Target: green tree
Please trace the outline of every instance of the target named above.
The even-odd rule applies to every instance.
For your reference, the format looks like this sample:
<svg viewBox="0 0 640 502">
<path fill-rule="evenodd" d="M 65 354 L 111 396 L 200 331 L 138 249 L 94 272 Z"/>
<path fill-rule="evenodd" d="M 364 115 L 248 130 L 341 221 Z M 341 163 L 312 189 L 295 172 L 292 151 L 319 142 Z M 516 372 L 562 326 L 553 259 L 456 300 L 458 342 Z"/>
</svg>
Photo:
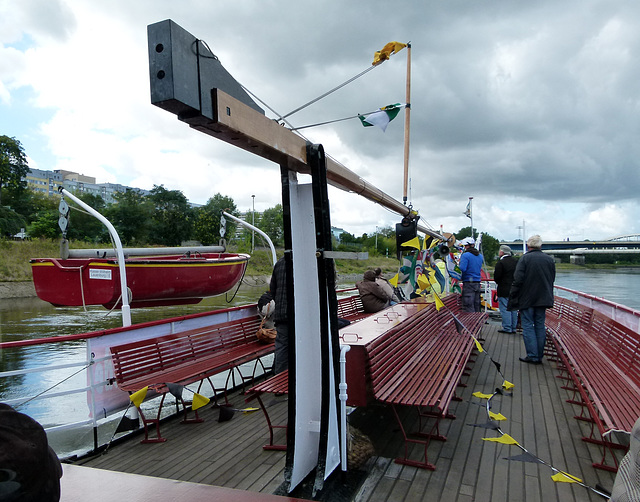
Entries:
<svg viewBox="0 0 640 502">
<path fill-rule="evenodd" d="M 35 238 L 58 239 L 61 235 L 61 231 L 58 225 L 59 215 L 58 210 L 44 210 L 38 213 L 37 217 L 28 227 L 27 232 L 30 237 Z"/>
<path fill-rule="evenodd" d="M 275 246 L 284 246 L 283 208 L 281 204 L 277 204 L 276 206 L 266 209 L 261 216 L 259 228 L 268 235 L 273 242 Z"/>
<path fill-rule="evenodd" d="M 153 243 L 169 246 L 179 246 L 181 242 L 190 238 L 192 232 L 193 222 L 193 211 L 189 204 L 187 199 L 181 191 L 177 190 L 166 190 L 163 185 L 157 186 L 155 184 L 148 197 L 153 204 L 154 210 L 152 217 L 151 228 L 151 238 Z"/>
<path fill-rule="evenodd" d="M 205 245 L 214 245 L 218 243 L 221 238 L 220 233 L 220 221 L 223 210 L 235 216 L 237 215 L 237 211 L 235 203 L 232 198 L 217 193 L 207 201 L 206 205 L 199 207 L 196 211 L 194 230 L 195 238 Z M 234 236 L 236 225 L 232 220 L 226 217 L 226 226 L 225 239 L 229 240 Z"/>
<path fill-rule="evenodd" d="M 20 232 L 21 228 L 26 228 L 26 219 L 11 209 L 6 207 L 0 206 L 0 238 L 3 236 L 12 236 Z"/>
<path fill-rule="evenodd" d="M 71 240 L 80 240 L 88 242 L 109 242 L 109 233 L 105 226 L 94 216 L 90 214 L 83 209 L 78 207 L 74 202 L 68 201 L 70 208 L 69 224 L 67 228 L 67 238 Z M 106 204 L 104 200 L 101 196 L 89 193 L 82 194 L 73 194 L 96 211 L 102 214 L 105 212 Z"/>
<path fill-rule="evenodd" d="M 146 196 L 135 190 L 128 190 L 123 193 L 119 193 L 114 196 L 116 203 L 110 205 L 106 208 L 105 215 L 116 229 L 122 241 L 128 245 L 145 246 L 149 241 L 150 237 L 152 217 L 154 209 L 153 204 Z"/>
<path fill-rule="evenodd" d="M 2 195 L 3 191 L 12 192 L 20 192 L 26 190 L 26 183 L 23 179 L 29 171 L 26 155 L 21 144 L 17 139 L 2 135 L 0 138 L 0 207 L 2 204 Z"/>
</svg>

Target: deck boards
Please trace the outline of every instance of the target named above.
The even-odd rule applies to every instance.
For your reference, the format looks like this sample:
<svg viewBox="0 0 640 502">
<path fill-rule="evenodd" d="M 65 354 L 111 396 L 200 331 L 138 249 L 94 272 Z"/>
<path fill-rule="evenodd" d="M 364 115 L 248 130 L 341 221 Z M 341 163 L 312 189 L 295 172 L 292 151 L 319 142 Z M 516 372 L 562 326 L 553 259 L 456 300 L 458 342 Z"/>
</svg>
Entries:
<svg viewBox="0 0 640 502">
<path fill-rule="evenodd" d="M 351 497 L 358 502 L 425 501 L 470 502 L 476 500 L 489 500 L 497 502 L 600 501 L 605 499 L 579 485 L 553 482 L 551 469 L 544 465 L 504 460 L 522 452 L 516 447 L 483 441 L 481 437 L 495 437 L 497 432 L 469 425 L 487 422 L 484 402 L 472 396 L 473 392 L 490 393 L 503 382 L 489 356 L 475 352 L 468 377 L 462 377 L 466 387 L 459 387 L 458 395 L 463 401 L 452 403 L 450 410 L 458 418 L 441 422 L 440 431 L 449 439 L 445 442 L 431 441 L 428 459 L 436 465 L 436 472 L 395 464 L 392 459 L 402 454 L 404 445 L 390 408 L 379 404 L 357 409 L 350 415 L 350 421 L 372 439 L 377 455 L 366 463 L 367 477 Z M 267 493 L 276 493 L 283 480 L 285 452 L 262 450 L 269 439 L 265 418 L 260 411 L 248 414 L 237 412 L 230 421 L 218 423 L 218 409 L 209 406 L 199 414 L 207 420 L 201 424 L 182 424 L 176 419 L 163 424 L 162 431 L 168 442 L 161 444 L 139 444 L 139 438 L 112 446 L 105 455 L 78 461 L 87 466 Z M 532 452 L 553 465 L 583 479 L 586 484 L 611 489 L 615 475 L 592 468 L 590 463 L 601 460 L 599 447 L 581 441 L 589 426 L 574 419 L 579 409 L 565 402 L 568 395 L 561 387 L 563 381 L 557 378 L 556 364 L 545 358 L 543 366 L 528 365 L 517 360 L 524 352 L 521 336 L 497 333 L 500 323 L 491 319 L 483 329 L 484 345 L 493 359 L 499 362 L 506 379 L 515 384 L 513 396 L 494 397 L 492 411 L 503 413 L 509 420 L 500 423 L 501 428 Z M 284 423 L 287 415 L 287 396 L 274 397 L 266 395 L 265 400 L 274 424 Z M 415 413 L 402 409 L 405 426 L 410 430 L 418 422 Z M 232 403 L 240 409 L 256 403 L 244 404 L 244 396 L 232 395 Z M 284 431 L 276 430 L 275 442 L 284 442 Z M 414 445 L 412 455 L 420 459 L 422 446 Z"/>
</svg>

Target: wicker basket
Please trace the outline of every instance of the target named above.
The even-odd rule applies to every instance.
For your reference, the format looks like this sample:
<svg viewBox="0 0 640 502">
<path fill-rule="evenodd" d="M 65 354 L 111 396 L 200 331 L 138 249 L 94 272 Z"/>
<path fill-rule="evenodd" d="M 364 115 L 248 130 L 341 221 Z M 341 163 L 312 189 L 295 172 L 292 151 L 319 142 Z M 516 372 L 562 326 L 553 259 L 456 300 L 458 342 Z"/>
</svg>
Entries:
<svg viewBox="0 0 640 502">
<path fill-rule="evenodd" d="M 362 466 L 375 452 L 373 444 L 367 436 L 351 425 L 348 425 L 347 434 L 347 465 L 349 469 L 356 469 Z"/>
</svg>

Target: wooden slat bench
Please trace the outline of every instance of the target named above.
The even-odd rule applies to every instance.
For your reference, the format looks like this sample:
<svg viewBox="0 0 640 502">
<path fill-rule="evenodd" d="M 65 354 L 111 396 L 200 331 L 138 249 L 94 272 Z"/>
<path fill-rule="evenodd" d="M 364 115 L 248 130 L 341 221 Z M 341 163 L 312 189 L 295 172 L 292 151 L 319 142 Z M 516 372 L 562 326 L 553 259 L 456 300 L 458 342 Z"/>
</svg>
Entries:
<svg viewBox="0 0 640 502">
<path fill-rule="evenodd" d="M 363 304 L 359 295 L 353 295 L 351 296 L 338 299 L 338 317 L 353 322 L 368 316 L 371 314 L 365 313 Z"/>
<path fill-rule="evenodd" d="M 475 344 L 470 334 L 477 335 L 489 315 L 482 313 L 464 313 L 460 311 L 459 295 L 451 295 L 444 300 L 446 308 L 437 311 L 432 303 L 417 315 L 400 324 L 365 346 L 369 356 L 369 374 L 373 387 L 375 399 L 392 405 L 405 440 L 405 456 L 395 462 L 431 469 L 435 467 L 427 461 L 428 438 L 444 439 L 438 429 L 438 422 L 442 417 L 455 418 L 447 412 Z M 274 450 L 285 450 L 287 445 L 274 443 L 274 429 L 288 427 L 284 425 L 274 425 L 261 398 L 263 393 L 288 393 L 288 374 L 284 372 L 261 383 L 250 389 L 247 401 L 257 398 L 264 413 L 269 428 L 270 442 L 262 448 Z M 431 417 L 437 420 L 430 434 L 422 434 L 427 440 L 417 440 L 408 437 L 395 409 L 396 405 L 417 406 L 420 419 Z M 425 461 L 417 461 L 407 459 L 409 443 L 423 444 L 425 448 Z M 456 316 L 466 329 L 459 334 L 452 313 Z"/>
<path fill-rule="evenodd" d="M 443 418 L 456 418 L 447 412 L 464 372 L 475 344 L 471 335 L 476 337 L 488 317 L 486 313 L 461 313 L 458 295 L 450 295 L 444 299 L 445 307 L 438 311 L 433 304 L 405 323 L 399 325 L 371 343 L 368 348 L 371 377 L 375 399 L 392 407 L 405 441 L 405 456 L 395 459 L 397 463 L 434 470 L 435 466 L 428 461 L 427 451 L 430 439 L 447 440 L 439 431 L 439 421 Z M 411 406 L 417 409 L 419 420 L 417 436 L 424 439 L 410 438 L 406 432 L 396 408 L 398 406 Z M 424 446 L 424 461 L 410 460 L 409 455 L 409 444 L 419 444 Z M 430 433 L 423 432 L 423 418 L 435 418 Z M 453 313 L 465 328 L 458 332 Z"/>
<path fill-rule="evenodd" d="M 205 379 L 210 382 L 215 401 L 219 392 L 211 381 L 212 376 L 229 370 L 223 391 L 225 400 L 230 377 L 235 379 L 234 371 L 238 372 L 243 385 L 245 381 L 254 378 L 258 363 L 266 370 L 260 358 L 274 352 L 274 344 L 265 344 L 257 340 L 256 334 L 261 320 L 257 315 L 211 326 L 111 347 L 111 352 L 116 383 L 121 390 L 132 393 L 146 387 L 162 395 L 156 419 L 147 419 L 139 407 L 138 410 L 143 420 L 145 431 L 145 438 L 142 442 L 161 442 L 166 440 L 160 435 L 159 420 L 164 400 L 169 389 L 167 384 L 188 385 L 198 382 L 198 393 Z M 239 367 L 244 363 L 255 361 L 252 376 L 243 375 Z M 148 435 L 148 424 L 156 424 L 156 438 L 150 439 Z M 200 421 L 197 415 L 195 420 L 188 420 L 186 404 L 182 401 L 186 422 Z"/>
<path fill-rule="evenodd" d="M 285 371 L 268 379 L 249 389 L 248 394 L 247 403 L 253 399 L 257 399 L 266 419 L 269 430 L 270 439 L 268 444 L 262 447 L 266 450 L 277 450 L 281 451 L 286 450 L 286 444 L 274 444 L 274 429 L 287 429 L 287 424 L 274 424 L 270 417 L 267 409 L 261 396 L 266 393 L 275 394 L 288 394 L 288 371 Z M 354 322 L 371 314 L 364 313 L 364 308 L 359 295 L 352 295 L 347 297 L 338 298 L 338 317 L 344 319 Z"/>
<path fill-rule="evenodd" d="M 584 441 L 596 443 L 604 448 L 601 462 L 592 464 L 596 467 L 612 471 L 617 471 L 618 460 L 613 450 L 629 448 L 612 440 L 611 431 L 630 432 L 635 422 L 640 416 L 640 334 L 620 324 L 594 309 L 563 298 L 556 297 L 554 307 L 548 310 L 546 326 L 559 358 L 560 377 L 571 381 L 573 385 L 564 387 L 573 394 L 569 402 L 581 406 L 581 413 L 576 418 L 591 423 L 590 435 L 583 437 Z M 609 453 L 613 460 L 613 465 L 606 464 Z"/>
</svg>

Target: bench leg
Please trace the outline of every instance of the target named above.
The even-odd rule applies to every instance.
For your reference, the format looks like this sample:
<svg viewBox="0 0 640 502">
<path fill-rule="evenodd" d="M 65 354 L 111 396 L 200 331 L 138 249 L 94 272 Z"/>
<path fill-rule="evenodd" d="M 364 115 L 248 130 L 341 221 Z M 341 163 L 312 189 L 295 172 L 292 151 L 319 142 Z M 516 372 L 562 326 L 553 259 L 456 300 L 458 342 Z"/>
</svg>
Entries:
<svg viewBox="0 0 640 502">
<path fill-rule="evenodd" d="M 618 472 L 619 463 L 614 451 L 615 450 L 620 450 L 627 451 L 628 447 L 620 444 L 614 443 L 604 440 L 600 440 L 588 438 L 583 438 L 583 441 L 602 445 L 603 453 L 601 461 L 592 464 L 592 467 L 611 472 Z M 607 464 L 608 452 L 613 460 L 613 466 Z"/>
<path fill-rule="evenodd" d="M 212 389 L 213 394 L 212 399 L 213 397 L 214 406 L 218 406 L 218 395 L 219 391 L 216 388 L 210 378 L 211 377 L 206 378 L 210 385 Z M 226 389 L 226 388 L 222 391 L 225 401 L 225 405 L 230 405 L 227 394 Z"/>
<path fill-rule="evenodd" d="M 180 401 L 182 404 L 184 415 L 183 420 L 180 422 L 186 424 L 200 423 L 204 422 L 204 419 L 200 418 L 198 414 L 198 410 L 193 410 L 196 418 L 188 419 L 188 409 L 184 400 L 181 396 Z M 198 392 L 199 394 L 202 383 L 201 382 L 198 388 Z M 178 403 L 176 399 L 176 406 Z"/>
<path fill-rule="evenodd" d="M 255 396 L 263 412 L 269 429 L 269 444 L 263 446 L 263 450 L 278 451 L 286 451 L 288 445 L 274 444 L 274 430 L 279 428 L 284 429 L 286 434 L 288 431 L 288 424 L 282 425 L 275 425 L 272 423 L 265 405 L 259 394 Z"/>
<path fill-rule="evenodd" d="M 158 412 L 157 418 L 151 419 L 146 418 L 141 408 L 140 407 L 136 407 L 141 418 L 143 423 L 145 434 L 145 438 L 141 440 L 141 444 L 156 443 L 161 443 L 166 441 L 167 439 L 162 437 L 160 431 L 160 413 L 164 399 L 166 394 L 163 394 Z M 156 430 L 156 438 L 149 438 L 149 425 L 154 423 Z"/>
<path fill-rule="evenodd" d="M 404 427 L 396 409 L 395 405 L 391 405 L 393 411 L 403 436 L 405 444 L 405 453 L 403 458 L 399 457 L 394 460 L 397 464 L 412 466 L 425 469 L 432 470 L 436 469 L 435 465 L 429 462 L 428 461 L 427 448 L 428 450 L 429 440 L 422 440 L 409 438 L 406 433 Z M 424 462 L 412 460 L 408 458 L 408 451 L 409 443 L 424 445 Z"/>
</svg>

